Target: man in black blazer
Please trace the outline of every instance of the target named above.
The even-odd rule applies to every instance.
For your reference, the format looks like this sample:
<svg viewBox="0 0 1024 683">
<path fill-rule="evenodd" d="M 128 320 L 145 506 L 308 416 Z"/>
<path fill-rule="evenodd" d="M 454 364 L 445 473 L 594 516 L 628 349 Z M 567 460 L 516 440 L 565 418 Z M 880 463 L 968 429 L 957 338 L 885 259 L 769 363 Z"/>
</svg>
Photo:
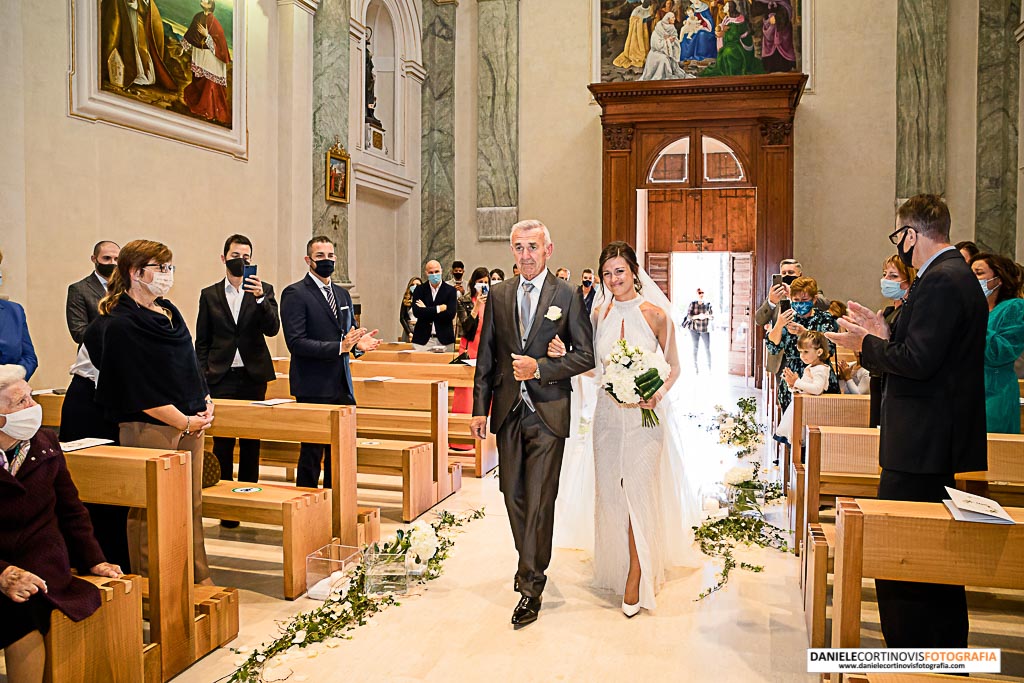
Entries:
<svg viewBox="0 0 1024 683">
<path fill-rule="evenodd" d="M 288 286 L 282 293 L 281 315 L 286 344 L 291 354 L 289 379 L 291 392 L 297 401 L 304 403 L 354 405 L 355 401 L 349 367 L 349 354 L 358 357 L 368 351 L 375 350 L 381 341 L 373 337 L 378 331 L 369 332 L 364 328 L 356 328 L 352 301 L 347 291 L 331 281 L 336 259 L 334 244 L 327 236 L 316 236 L 308 242 L 305 261 L 310 270 L 303 279 Z M 295 484 L 300 487 L 318 487 L 322 461 L 325 489 L 331 486 L 331 461 L 329 445 L 302 443 Z"/>
<path fill-rule="evenodd" d="M 425 266 L 426 281 L 417 287 L 413 294 L 413 305 L 417 320 L 412 339 L 414 349 L 421 351 L 444 346 L 448 350 L 454 350 L 455 338 L 454 322 L 458 307 L 458 292 L 455 287 L 442 281 L 442 271 L 440 263 L 432 259 Z"/>
<path fill-rule="evenodd" d="M 201 291 L 195 337 L 196 354 L 208 384 L 211 397 L 261 401 L 266 398 L 267 383 L 276 377 L 266 338 L 275 336 L 280 329 L 280 320 L 273 287 L 255 275 L 243 280 L 243 269 L 252 259 L 252 243 L 246 236 L 235 234 L 226 239 L 221 260 L 225 266 L 226 278 Z M 260 441 L 255 439 L 239 439 L 239 481 L 256 482 L 259 478 Z M 213 451 L 220 463 L 222 480 L 233 480 L 234 437 L 214 437 Z M 238 525 L 229 521 L 226 526 Z"/>
<path fill-rule="evenodd" d="M 94 268 L 88 276 L 70 285 L 68 289 L 66 304 L 66 318 L 69 331 L 76 344 L 82 344 L 86 327 L 99 316 L 98 307 L 99 302 L 106 294 L 109 279 L 116 267 L 120 246 L 111 241 L 102 241 L 95 244 L 91 258 Z"/>
<path fill-rule="evenodd" d="M 523 595 L 513 613 L 512 625 L 523 626 L 537 620 L 551 555 L 554 508 L 565 441 L 570 431 L 570 378 L 594 368 L 593 331 L 581 292 L 549 272 L 545 266 L 553 250 L 548 229 L 537 220 L 519 222 L 512 228 L 511 243 L 521 276 L 492 286 L 482 322 L 475 375 L 472 432 L 477 438 L 486 439 L 488 413 L 491 431 L 497 435 L 500 481 L 519 558 L 514 589 Z M 547 357 L 548 344 L 558 335 L 568 351 L 558 359 Z"/>
<path fill-rule="evenodd" d="M 881 475 L 878 492 L 879 499 L 936 502 L 948 498 L 945 487 L 955 487 L 955 473 L 987 469 L 984 359 L 988 311 L 985 297 L 969 267 L 949 241 L 950 217 L 946 203 L 938 195 L 918 195 L 905 202 L 897 212 L 896 230 L 890 236 L 904 262 L 919 269 L 895 328 L 890 330 L 881 315 L 850 301 L 850 314 L 839 322 L 845 332 L 827 334 L 837 344 L 861 352 L 864 368 L 883 375 L 880 446 Z M 965 587 L 875 580 L 882 631 L 888 648 L 966 648 L 969 631 Z"/>
</svg>

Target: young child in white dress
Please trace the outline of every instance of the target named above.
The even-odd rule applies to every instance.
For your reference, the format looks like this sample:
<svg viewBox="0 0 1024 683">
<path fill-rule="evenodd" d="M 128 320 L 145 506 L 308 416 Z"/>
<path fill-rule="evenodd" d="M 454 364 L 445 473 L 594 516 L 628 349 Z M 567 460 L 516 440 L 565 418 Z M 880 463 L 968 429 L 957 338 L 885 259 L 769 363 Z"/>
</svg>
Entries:
<svg viewBox="0 0 1024 683">
<path fill-rule="evenodd" d="M 799 378 L 791 369 L 787 368 L 783 370 L 783 378 L 793 392 L 811 395 L 822 395 L 828 387 L 831 370 L 829 363 L 831 355 L 831 348 L 828 340 L 822 332 L 814 331 L 804 331 L 797 340 L 801 360 L 807 365 Z M 791 441 L 793 429 L 793 401 L 783 414 L 775 434 L 776 440 L 787 443 Z"/>
</svg>

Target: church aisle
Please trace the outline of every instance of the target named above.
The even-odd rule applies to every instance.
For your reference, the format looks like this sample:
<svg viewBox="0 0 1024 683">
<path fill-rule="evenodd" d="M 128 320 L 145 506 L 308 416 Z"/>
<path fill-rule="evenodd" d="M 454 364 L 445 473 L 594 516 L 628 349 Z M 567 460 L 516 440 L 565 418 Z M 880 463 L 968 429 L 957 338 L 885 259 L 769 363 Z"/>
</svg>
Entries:
<svg viewBox="0 0 1024 683">
<path fill-rule="evenodd" d="M 358 679 L 367 681 L 604 680 L 754 681 L 813 681 L 804 671 L 806 638 L 799 598 L 796 558 L 769 552 L 741 553 L 767 565 L 764 574 L 735 571 L 729 587 L 699 604 L 692 600 L 711 581 L 718 567 L 710 562 L 704 570 L 691 570 L 674 578 L 659 596 L 659 612 L 626 620 L 615 596 L 588 589 L 589 565 L 581 552 L 555 550 L 540 620 L 520 631 L 514 631 L 508 621 L 517 598 L 511 586 L 516 554 L 496 478 L 480 479 L 465 479 L 463 490 L 443 506 L 454 511 L 486 506 L 487 517 L 472 523 L 458 539 L 443 576 L 355 631 L 352 639 L 331 650 L 320 645 L 317 657 L 297 656 L 287 662 L 296 674 L 289 680 L 330 681 L 332 671 L 359 672 Z M 274 621 L 315 606 L 305 598 L 289 603 L 245 590 L 242 594 L 240 635 L 233 647 L 256 646 L 274 631 Z M 174 680 L 207 683 L 231 672 L 236 655 L 220 649 Z M 212 557 L 223 553 L 222 541 L 210 541 Z M 396 525 L 389 523 L 383 533 L 392 533 Z"/>
</svg>

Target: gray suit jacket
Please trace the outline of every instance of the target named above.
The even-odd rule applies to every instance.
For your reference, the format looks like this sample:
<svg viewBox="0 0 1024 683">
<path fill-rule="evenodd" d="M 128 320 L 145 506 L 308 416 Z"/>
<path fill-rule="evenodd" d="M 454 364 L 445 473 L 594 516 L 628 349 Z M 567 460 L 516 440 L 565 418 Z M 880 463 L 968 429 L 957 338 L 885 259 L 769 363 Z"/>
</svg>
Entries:
<svg viewBox="0 0 1024 683">
<path fill-rule="evenodd" d="M 527 391 L 541 420 L 554 435 L 567 439 L 570 429 L 570 378 L 594 368 L 593 329 L 581 293 L 568 284 L 547 272 L 526 343 L 522 344 L 518 328 L 517 294 L 521 279 L 516 277 L 493 286 L 478 330 L 479 342 L 474 383 L 473 416 L 491 416 L 490 430 L 497 434 L 508 415 L 520 399 L 520 384 L 514 377 L 511 354 L 524 355 L 537 359 L 541 379 L 526 381 Z M 547 346 L 557 334 L 567 348 L 566 356 L 559 358 L 547 358 Z M 545 316 L 552 306 L 557 306 L 562 312 L 556 321 Z"/>
<path fill-rule="evenodd" d="M 68 289 L 66 308 L 66 315 L 68 328 L 74 341 L 79 345 L 83 342 L 85 330 L 91 322 L 99 316 L 98 307 L 99 302 L 106 293 L 105 288 L 96 276 L 95 272 L 91 272 L 87 277 L 70 285 Z"/>
</svg>

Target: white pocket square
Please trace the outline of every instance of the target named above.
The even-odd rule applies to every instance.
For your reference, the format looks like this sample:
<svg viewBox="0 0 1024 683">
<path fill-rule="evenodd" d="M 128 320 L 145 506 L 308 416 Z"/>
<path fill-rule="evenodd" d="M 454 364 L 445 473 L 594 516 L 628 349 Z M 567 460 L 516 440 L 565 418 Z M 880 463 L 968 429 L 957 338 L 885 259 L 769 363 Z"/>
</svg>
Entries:
<svg viewBox="0 0 1024 683">
<path fill-rule="evenodd" d="M 343 306 L 339 307 L 339 310 L 343 311 L 344 310 L 348 310 L 349 308 L 349 306 Z"/>
</svg>

